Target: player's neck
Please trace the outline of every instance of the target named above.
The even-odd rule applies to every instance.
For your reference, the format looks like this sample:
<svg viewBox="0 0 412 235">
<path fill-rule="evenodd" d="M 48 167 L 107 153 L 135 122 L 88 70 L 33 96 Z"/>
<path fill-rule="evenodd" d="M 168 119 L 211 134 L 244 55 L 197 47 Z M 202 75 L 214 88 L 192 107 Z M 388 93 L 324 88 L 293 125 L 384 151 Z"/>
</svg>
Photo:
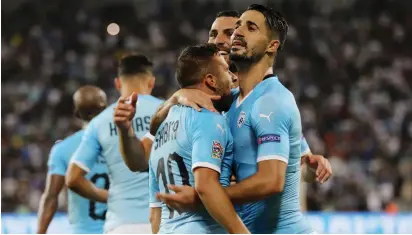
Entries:
<svg viewBox="0 0 412 235">
<path fill-rule="evenodd" d="M 271 66 L 269 68 L 267 63 L 264 63 L 266 62 L 262 60 L 257 63 L 252 65 L 247 69 L 244 70 L 240 70 L 238 76 L 239 82 L 240 94 L 239 99 L 241 100 L 249 94 L 254 88 L 254 87 L 262 81 L 264 77 L 268 72 L 272 72 L 272 70 L 270 70 Z"/>
<path fill-rule="evenodd" d="M 137 93 L 139 95 L 150 95 L 151 93 L 152 92 L 147 90 L 149 89 L 143 89 L 142 87 L 138 86 L 128 86 L 121 89 L 121 95 L 125 97 L 127 97 L 131 95 L 133 93 Z"/>
<path fill-rule="evenodd" d="M 185 89 L 195 89 L 200 90 L 207 94 L 212 95 L 216 95 L 214 91 L 213 91 L 203 84 L 196 84 L 196 85 L 185 87 Z"/>
<path fill-rule="evenodd" d="M 83 125 L 82 126 L 83 131 L 85 129 L 86 129 L 89 123 L 89 122 L 84 121 Z"/>
</svg>

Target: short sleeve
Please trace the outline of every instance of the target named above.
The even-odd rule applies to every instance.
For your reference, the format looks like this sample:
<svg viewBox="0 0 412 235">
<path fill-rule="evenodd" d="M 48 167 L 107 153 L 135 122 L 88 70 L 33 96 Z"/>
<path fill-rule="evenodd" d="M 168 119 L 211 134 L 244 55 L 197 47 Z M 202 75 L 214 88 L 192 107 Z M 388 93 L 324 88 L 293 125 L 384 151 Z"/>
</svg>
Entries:
<svg viewBox="0 0 412 235">
<path fill-rule="evenodd" d="M 71 162 L 75 164 L 87 172 L 90 172 L 94 165 L 98 161 L 100 154 L 101 150 L 101 146 L 98 139 L 97 127 L 95 126 L 95 122 L 92 121 L 86 129 L 81 142 L 78 148 L 72 157 Z"/>
<path fill-rule="evenodd" d="M 312 152 L 311 151 L 311 150 L 307 142 L 306 138 L 302 135 L 301 142 L 301 155 L 302 157 Z"/>
<path fill-rule="evenodd" d="M 222 161 L 220 178 L 219 178 L 221 185 L 225 187 L 230 186 L 230 180 L 232 175 L 233 155 L 233 138 L 230 132 L 228 132 L 228 136 L 229 140 L 227 143 L 225 153 Z"/>
<path fill-rule="evenodd" d="M 60 143 L 56 143 L 52 148 L 49 155 L 48 164 L 48 174 L 51 175 L 58 175 L 65 176 L 67 169 L 67 164 L 64 160 L 64 149 L 62 149 L 61 142 Z"/>
<path fill-rule="evenodd" d="M 227 132 L 230 131 L 227 126 L 227 124 L 224 117 L 218 114 L 212 113 L 208 111 L 204 111 L 196 114 L 193 124 L 192 145 L 192 172 L 195 168 L 202 167 L 206 167 L 221 173 L 221 166 L 225 151 L 227 142 Z"/>
<path fill-rule="evenodd" d="M 160 192 L 159 187 L 154 170 L 152 168 L 151 162 L 149 159 L 149 200 L 150 206 L 151 208 L 160 207 L 162 206 L 162 202 L 156 198 L 156 194 Z"/>
<path fill-rule="evenodd" d="M 261 97 L 256 101 L 251 114 L 252 123 L 255 133 L 257 139 L 258 151 L 257 161 L 272 160 L 279 160 L 288 163 L 290 150 L 290 145 L 289 141 L 291 124 L 297 110 L 296 104 L 294 100 L 287 97 L 284 98 L 271 95 L 266 95 Z"/>
</svg>

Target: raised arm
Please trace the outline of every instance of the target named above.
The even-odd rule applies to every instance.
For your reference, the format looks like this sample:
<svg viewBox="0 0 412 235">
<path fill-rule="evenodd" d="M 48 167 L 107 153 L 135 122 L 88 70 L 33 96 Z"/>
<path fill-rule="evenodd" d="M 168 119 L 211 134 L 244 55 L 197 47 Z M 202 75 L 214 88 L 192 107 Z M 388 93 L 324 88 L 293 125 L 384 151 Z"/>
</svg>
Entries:
<svg viewBox="0 0 412 235">
<path fill-rule="evenodd" d="M 153 138 L 161 124 L 166 118 L 170 109 L 173 105 L 180 104 L 191 107 L 199 111 L 201 110 L 200 107 L 215 111 L 212 101 L 220 98 L 220 96 L 212 96 L 198 90 L 192 89 L 181 89 L 159 107 L 157 111 L 152 118 L 150 126 L 150 134 L 146 135 L 147 138 L 140 140 L 137 138 L 131 126 L 131 122 L 136 112 L 135 104 L 137 100 L 137 96 L 134 92 L 129 98 L 124 97 L 120 97 L 114 113 L 114 119 L 120 133 L 119 138 L 120 151 L 124 161 L 131 171 L 142 171 L 148 169 L 148 160 L 150 156 L 151 147 L 153 142 Z"/>
<path fill-rule="evenodd" d="M 151 146 L 153 141 L 150 135 L 146 135 L 141 141 L 136 135 L 132 127 L 132 119 L 134 118 L 136 111 L 136 104 L 138 97 L 136 93 L 134 93 L 129 97 L 120 97 L 117 103 L 114 114 L 114 121 L 118 128 L 119 132 L 119 144 L 120 152 L 125 163 L 131 171 L 135 172 L 138 171 L 144 171 L 148 169 L 148 159 L 150 155 Z"/>
</svg>

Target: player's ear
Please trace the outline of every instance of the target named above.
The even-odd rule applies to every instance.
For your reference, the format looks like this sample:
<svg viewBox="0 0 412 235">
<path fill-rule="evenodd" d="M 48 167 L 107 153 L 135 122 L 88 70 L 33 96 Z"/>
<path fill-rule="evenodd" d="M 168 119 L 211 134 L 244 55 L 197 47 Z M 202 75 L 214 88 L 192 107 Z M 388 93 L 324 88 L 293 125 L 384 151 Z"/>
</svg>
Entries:
<svg viewBox="0 0 412 235">
<path fill-rule="evenodd" d="M 121 88 L 121 83 L 120 78 L 116 77 L 114 80 L 114 84 L 117 91 L 120 92 Z"/>
<path fill-rule="evenodd" d="M 155 77 L 153 76 L 151 76 L 147 79 L 149 79 L 148 82 L 148 87 L 151 91 L 154 87 L 155 85 Z"/>
<path fill-rule="evenodd" d="M 276 53 L 280 45 L 280 41 L 276 39 L 275 40 L 271 40 L 268 45 L 266 52 L 271 53 Z"/>
<path fill-rule="evenodd" d="M 208 87 L 215 88 L 217 87 L 217 77 L 209 73 L 209 75 L 208 73 L 205 77 L 205 82 Z"/>
<path fill-rule="evenodd" d="M 78 108 L 77 107 L 74 111 L 74 114 L 76 118 L 82 119 L 80 112 Z"/>
</svg>

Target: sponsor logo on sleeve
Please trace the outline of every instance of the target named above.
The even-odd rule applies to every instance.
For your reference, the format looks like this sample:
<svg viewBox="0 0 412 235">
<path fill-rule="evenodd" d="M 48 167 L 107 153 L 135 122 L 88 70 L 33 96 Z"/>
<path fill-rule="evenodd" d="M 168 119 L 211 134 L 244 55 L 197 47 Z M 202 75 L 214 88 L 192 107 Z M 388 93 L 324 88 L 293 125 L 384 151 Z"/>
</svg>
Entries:
<svg viewBox="0 0 412 235">
<path fill-rule="evenodd" d="M 277 143 L 281 142 L 281 138 L 280 135 L 274 134 L 266 134 L 268 135 L 263 135 L 258 138 L 258 143 L 259 145 L 264 143 L 273 142 L 279 142 Z"/>
</svg>

